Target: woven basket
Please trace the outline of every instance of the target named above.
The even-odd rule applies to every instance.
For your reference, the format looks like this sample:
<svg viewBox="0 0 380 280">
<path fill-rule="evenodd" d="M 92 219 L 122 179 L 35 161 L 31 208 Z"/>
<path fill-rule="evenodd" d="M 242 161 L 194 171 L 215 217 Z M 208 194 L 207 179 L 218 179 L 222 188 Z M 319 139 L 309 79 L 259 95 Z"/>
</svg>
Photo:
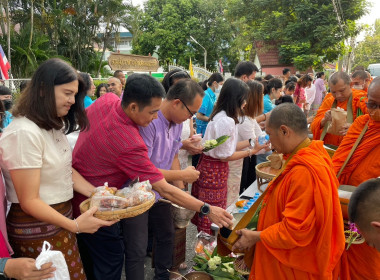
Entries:
<svg viewBox="0 0 380 280">
<path fill-rule="evenodd" d="M 264 162 L 257 165 L 256 164 L 255 170 L 256 168 L 256 173 L 258 189 L 262 194 L 263 190 L 261 190 L 261 186 L 270 182 L 275 176 L 275 175 L 267 173 L 264 172 L 260 170 L 260 168 L 270 166 L 271 162 L 269 160 L 268 162 Z"/>
<path fill-rule="evenodd" d="M 153 194 L 153 198 L 139 205 L 131 207 L 124 209 L 109 211 L 99 211 L 95 212 L 94 216 L 100 219 L 109 221 L 114 220 L 134 217 L 139 215 L 145 212 L 150 209 L 153 205 L 155 201 L 155 195 L 152 191 L 151 193 Z M 86 212 L 89 208 L 91 199 L 90 198 L 83 201 L 80 205 L 80 209 L 81 213 L 82 213 Z"/>
</svg>

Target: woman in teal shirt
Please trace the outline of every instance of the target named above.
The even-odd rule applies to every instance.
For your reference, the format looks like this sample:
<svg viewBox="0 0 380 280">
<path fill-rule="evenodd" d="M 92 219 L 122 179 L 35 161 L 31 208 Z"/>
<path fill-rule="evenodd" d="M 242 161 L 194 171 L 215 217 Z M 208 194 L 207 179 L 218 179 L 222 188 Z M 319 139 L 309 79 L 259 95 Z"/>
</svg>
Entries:
<svg viewBox="0 0 380 280">
<path fill-rule="evenodd" d="M 196 115 L 196 119 L 197 133 L 204 135 L 207 125 L 209 121 L 209 117 L 213 111 L 214 105 L 222 87 L 224 80 L 223 76 L 219 73 L 214 73 L 203 83 L 207 86 L 201 107 Z"/>
<path fill-rule="evenodd" d="M 263 113 L 266 113 L 271 111 L 275 106 L 272 102 L 271 100 L 277 99 L 281 96 L 281 92 L 283 85 L 281 80 L 276 78 L 273 78 L 268 81 L 265 92 L 264 99 L 264 109 Z"/>
</svg>

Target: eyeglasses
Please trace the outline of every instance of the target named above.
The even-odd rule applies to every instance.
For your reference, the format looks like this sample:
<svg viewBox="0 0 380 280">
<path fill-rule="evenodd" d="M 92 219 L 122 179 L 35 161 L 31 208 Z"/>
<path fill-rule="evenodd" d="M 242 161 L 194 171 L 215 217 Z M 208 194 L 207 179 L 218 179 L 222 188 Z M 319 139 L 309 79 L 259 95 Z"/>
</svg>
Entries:
<svg viewBox="0 0 380 280">
<path fill-rule="evenodd" d="M 180 99 L 179 99 L 181 102 L 185 107 L 189 113 L 191 118 L 192 117 L 196 114 L 196 112 L 194 113 L 190 110 L 184 102 Z"/>
<path fill-rule="evenodd" d="M 365 102 L 366 105 L 368 109 L 376 109 L 380 108 L 380 104 L 379 104 L 372 102 Z"/>
</svg>

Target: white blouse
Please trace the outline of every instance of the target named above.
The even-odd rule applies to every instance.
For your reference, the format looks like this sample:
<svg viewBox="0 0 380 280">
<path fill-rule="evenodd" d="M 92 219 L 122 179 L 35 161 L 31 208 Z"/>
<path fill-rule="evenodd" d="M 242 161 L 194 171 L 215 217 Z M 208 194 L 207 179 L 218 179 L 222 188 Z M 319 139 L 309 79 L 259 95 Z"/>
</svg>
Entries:
<svg viewBox="0 0 380 280">
<path fill-rule="evenodd" d="M 224 159 L 231 156 L 236 150 L 236 148 L 238 137 L 237 127 L 234 120 L 226 115 L 226 111 L 222 111 L 214 116 L 213 120 L 208 123 L 202 143 L 203 143 L 207 140 L 211 140 L 216 139 L 222 136 L 226 135 L 231 136 L 226 142 L 219 146 L 203 154 L 210 156 L 214 158 Z"/>
<path fill-rule="evenodd" d="M 257 137 L 259 137 L 262 132 L 261 128 L 255 119 L 249 117 L 245 117 L 242 123 L 237 124 L 238 134 L 238 142 L 250 139 L 254 142 L 255 142 Z M 263 149 L 256 153 L 257 154 L 261 154 L 265 153 L 265 149 Z M 243 150 L 246 150 L 250 148 L 247 148 Z"/>
<path fill-rule="evenodd" d="M 3 172 L 6 185 L 8 200 L 14 203 L 19 203 L 17 195 L 10 176 L 9 170 L 24 169 L 40 169 L 40 184 L 39 193 L 41 200 L 48 204 L 56 204 L 70 200 L 73 196 L 72 165 L 72 156 L 70 146 L 65 135 L 62 130 L 47 130 L 40 128 L 33 122 L 25 117 L 16 117 L 4 131 L 0 139 L 0 166 Z"/>
</svg>

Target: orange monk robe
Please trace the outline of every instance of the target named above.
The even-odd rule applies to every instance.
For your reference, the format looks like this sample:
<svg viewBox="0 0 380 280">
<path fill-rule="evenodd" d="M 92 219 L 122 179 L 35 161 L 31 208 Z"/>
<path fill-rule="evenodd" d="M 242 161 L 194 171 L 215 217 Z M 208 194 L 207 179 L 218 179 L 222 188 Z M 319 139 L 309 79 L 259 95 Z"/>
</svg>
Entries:
<svg viewBox="0 0 380 280">
<path fill-rule="evenodd" d="M 250 276 L 250 280 L 307 279 L 333 279 L 332 272 L 339 260 L 344 248 L 344 237 L 342 215 L 337 191 L 338 184 L 329 155 L 323 147 L 323 141 L 312 141 L 309 147 L 299 150 L 288 163 L 280 176 L 269 184 L 269 190 L 263 201 L 263 207 L 260 214 L 258 224 L 258 231 L 261 231 L 261 241 L 256 243 L 254 259 Z"/>
<path fill-rule="evenodd" d="M 323 131 L 323 126 L 321 129 L 321 122 L 324 117 L 326 112 L 331 109 L 332 106 L 335 99 L 331 93 L 327 94 L 318 110 L 316 115 L 313 121 L 310 126 L 310 129 L 313 134 L 313 140 L 320 140 L 321 135 Z M 365 100 L 366 95 L 365 91 L 352 89 L 352 93 L 353 97 L 352 100 L 353 120 L 355 120 L 357 113 L 359 107 L 363 112 L 367 112 L 364 101 L 366 101 L 362 99 L 363 96 Z M 338 146 L 342 140 L 344 136 L 334 135 L 327 133 L 324 139 L 324 143 L 327 144 Z M 337 102 L 337 107 L 342 108 L 347 111 L 348 98 L 345 102 Z"/>
<path fill-rule="evenodd" d="M 355 142 L 368 120 L 370 120 L 368 128 L 359 145 L 356 149 L 339 178 L 340 184 L 357 186 L 366 180 L 380 176 L 380 122 L 375 122 L 371 120 L 368 114 L 358 117 L 349 129 L 347 134 L 336 151 L 333 157 L 334 170 L 337 174 L 351 150 Z M 341 279 L 351 280 L 349 279 L 380 279 L 380 252 L 364 243 L 359 245 L 351 245 L 348 251 L 345 251 L 342 257 L 342 266 Z"/>
</svg>

